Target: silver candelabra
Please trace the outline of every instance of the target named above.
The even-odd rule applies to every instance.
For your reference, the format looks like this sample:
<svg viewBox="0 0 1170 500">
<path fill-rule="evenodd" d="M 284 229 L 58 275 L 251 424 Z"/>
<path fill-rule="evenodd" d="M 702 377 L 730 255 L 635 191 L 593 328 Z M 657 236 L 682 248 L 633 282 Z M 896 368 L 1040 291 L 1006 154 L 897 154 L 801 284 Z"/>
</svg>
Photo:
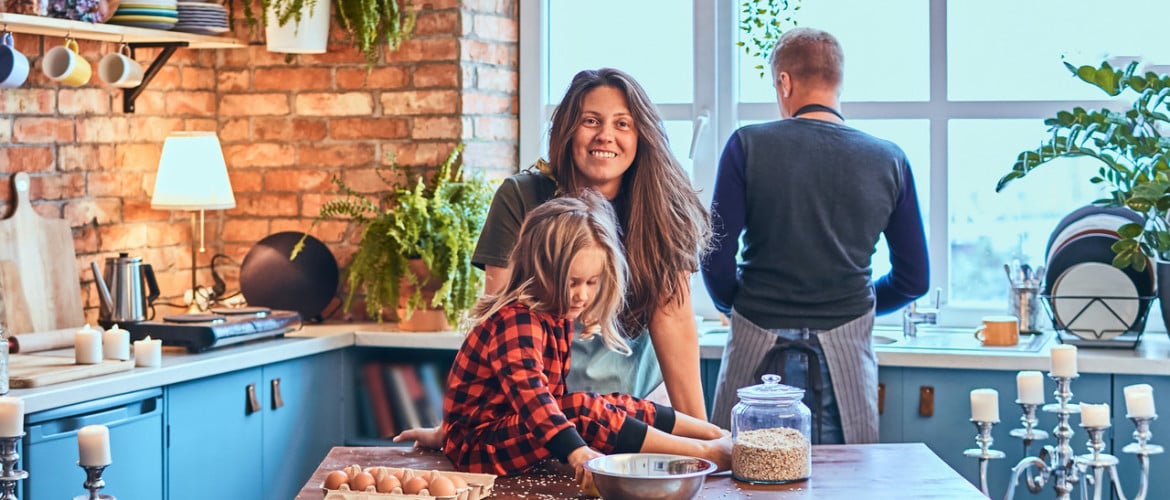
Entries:
<svg viewBox="0 0 1170 500">
<path fill-rule="evenodd" d="M 115 496 L 99 493 L 101 489 L 105 487 L 105 483 L 102 474 L 104 470 L 110 464 L 102 465 L 83 465 L 79 464 L 85 471 L 87 477 L 83 486 L 89 493 L 73 497 L 73 500 L 116 500 Z"/>
<path fill-rule="evenodd" d="M 20 457 L 16 449 L 18 441 L 25 435 L 22 432 L 20 435 L 8 437 L 0 437 L 0 500 L 18 500 L 15 491 L 18 482 L 28 477 L 28 472 L 22 470 L 16 469 L 16 465 Z"/>
<path fill-rule="evenodd" d="M 1072 403 L 1071 381 L 1077 377 L 1050 376 L 1056 383 L 1054 394 L 1057 402 L 1041 406 L 1042 411 L 1056 414 L 1058 421 L 1053 433 L 1057 444 L 1043 446 L 1037 455 L 1024 457 L 1013 468 L 1005 499 L 1013 500 L 1021 475 L 1025 477 L 1027 490 L 1036 495 L 1051 483 L 1058 500 L 1071 500 L 1072 491 L 1079 485 L 1081 489 L 1081 500 L 1088 500 L 1091 485 L 1093 500 L 1101 500 L 1104 473 L 1108 473 L 1118 499 L 1126 500 L 1117 473 L 1118 458 L 1105 452 L 1104 434 L 1108 427 L 1081 426 L 1089 436 L 1087 443 L 1089 453 L 1076 455 L 1072 447 L 1073 429 L 1069 422 L 1070 416 L 1081 412 L 1080 404 Z M 1129 417 L 1136 429 L 1133 434 L 1135 442 L 1123 447 L 1123 452 L 1137 455 L 1141 467 L 1140 486 L 1134 500 L 1144 500 L 1148 490 L 1149 456 L 1163 452 L 1163 447 L 1148 443 L 1152 435 L 1149 428 L 1154 417 Z M 994 422 L 973 421 L 979 431 L 976 440 L 979 447 L 965 450 L 965 456 L 976 458 L 980 461 L 980 484 L 982 492 L 990 497 L 987 481 L 988 460 L 1004 458 L 1003 452 L 991 449 L 991 432 Z M 1038 405 L 1019 402 L 1023 413 L 1021 420 L 1023 427 L 1011 431 L 1010 435 L 1023 441 L 1025 455 L 1032 442 L 1048 439 L 1048 433 L 1034 428 L 1038 422 L 1036 415 Z"/>
</svg>

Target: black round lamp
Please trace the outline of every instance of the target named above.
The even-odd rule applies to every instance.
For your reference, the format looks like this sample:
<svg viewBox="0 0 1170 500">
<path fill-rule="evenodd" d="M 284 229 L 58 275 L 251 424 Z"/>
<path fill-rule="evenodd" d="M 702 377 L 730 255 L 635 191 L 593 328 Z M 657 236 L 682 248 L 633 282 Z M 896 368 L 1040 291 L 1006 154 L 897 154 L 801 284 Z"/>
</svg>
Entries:
<svg viewBox="0 0 1170 500">
<path fill-rule="evenodd" d="M 303 250 L 293 260 L 289 258 L 296 243 L 305 235 L 300 232 L 287 231 L 273 234 L 262 239 L 247 253 L 241 266 L 239 278 L 241 291 L 250 306 L 262 306 L 277 309 L 297 311 L 306 320 L 321 320 L 321 313 L 335 297 L 339 281 L 339 271 L 337 261 L 325 244 L 311 236 L 305 237 Z"/>
</svg>

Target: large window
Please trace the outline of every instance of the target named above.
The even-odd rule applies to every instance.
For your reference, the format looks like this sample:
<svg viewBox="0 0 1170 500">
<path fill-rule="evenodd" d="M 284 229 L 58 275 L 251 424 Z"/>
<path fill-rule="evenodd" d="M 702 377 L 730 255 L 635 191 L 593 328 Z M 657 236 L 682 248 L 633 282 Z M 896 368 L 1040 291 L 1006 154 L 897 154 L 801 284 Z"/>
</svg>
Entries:
<svg viewBox="0 0 1170 500">
<path fill-rule="evenodd" d="M 844 46 L 846 66 L 842 105 L 848 124 L 900 144 L 911 159 L 929 237 L 933 287 L 942 290 L 944 323 L 973 324 L 979 315 L 1006 309 L 1008 292 L 1002 265 L 1015 260 L 1041 266 L 1048 235 L 1061 216 L 1099 196 L 1087 179 L 1098 165 L 1068 160 L 1043 168 L 996 194 L 995 181 L 1010 169 L 1018 151 L 1037 145 L 1045 136 L 1043 119 L 1077 105 L 1094 108 L 1124 106 L 1069 75 L 1062 62 L 1095 65 L 1106 58 L 1119 65 L 1138 59 L 1143 67 L 1163 70 L 1170 61 L 1170 45 L 1142 34 L 1161 33 L 1160 24 L 1170 17 L 1170 2 L 1066 0 L 900 0 L 886 3 L 867 0 L 801 0 L 797 23 L 834 32 Z M 613 66 L 629 72 L 645 86 L 666 121 L 673 148 L 690 172 L 695 185 L 709 194 L 718 157 L 724 142 L 738 125 L 779 118 L 770 80 L 753 67 L 762 62 L 748 57 L 737 47 L 739 0 L 595 0 L 588 2 L 545 0 L 521 3 L 521 16 L 543 20 L 528 24 L 521 36 L 521 101 L 522 157 L 527 163 L 545 150 L 547 118 L 577 70 Z M 714 314 L 701 283 L 696 280 L 695 300 L 701 314 Z M 876 276 L 890 269 L 883 242 L 873 256 Z M 898 321 L 896 314 L 878 321 Z"/>
</svg>

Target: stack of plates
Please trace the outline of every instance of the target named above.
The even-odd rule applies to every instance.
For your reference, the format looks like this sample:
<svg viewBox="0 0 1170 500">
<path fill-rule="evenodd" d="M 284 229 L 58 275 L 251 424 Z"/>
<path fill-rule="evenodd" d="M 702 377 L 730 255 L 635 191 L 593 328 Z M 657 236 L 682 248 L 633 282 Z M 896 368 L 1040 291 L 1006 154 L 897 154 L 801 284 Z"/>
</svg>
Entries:
<svg viewBox="0 0 1170 500">
<path fill-rule="evenodd" d="M 1121 225 L 1131 222 L 1142 223 L 1142 216 L 1126 209 L 1089 206 L 1074 211 L 1059 222 L 1048 241 L 1045 291 L 1051 298 L 1052 312 L 1058 326 L 1086 340 L 1108 340 L 1127 332 L 1141 332 L 1150 300 L 1155 290 L 1154 264 L 1148 261 L 1144 271 L 1138 272 L 1129 267 L 1120 270 L 1111 265 L 1115 252 L 1110 247 L 1122 238 L 1116 232 Z"/>
<path fill-rule="evenodd" d="M 120 3 L 117 10 L 107 23 L 111 24 L 165 30 L 171 30 L 178 22 L 178 16 L 176 0 L 130 0 Z"/>
<path fill-rule="evenodd" d="M 225 7 L 219 4 L 188 1 L 177 2 L 178 10 L 178 24 L 173 28 L 177 31 L 211 35 L 223 34 L 230 31 L 227 11 Z"/>
</svg>

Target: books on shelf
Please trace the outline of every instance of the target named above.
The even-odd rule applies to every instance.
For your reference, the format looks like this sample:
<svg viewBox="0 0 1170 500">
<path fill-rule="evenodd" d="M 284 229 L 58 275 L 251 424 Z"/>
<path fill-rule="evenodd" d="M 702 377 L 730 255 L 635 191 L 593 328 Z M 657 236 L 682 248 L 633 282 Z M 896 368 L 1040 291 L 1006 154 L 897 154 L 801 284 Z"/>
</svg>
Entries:
<svg viewBox="0 0 1170 500">
<path fill-rule="evenodd" d="M 422 427 L 433 427 L 441 424 L 443 399 L 445 392 L 446 369 L 435 362 L 426 362 L 418 364 L 368 361 L 362 366 L 360 390 L 365 393 L 358 396 L 359 410 L 366 414 L 359 417 L 359 422 L 365 429 L 380 438 L 390 438 L 407 429 Z"/>
</svg>

